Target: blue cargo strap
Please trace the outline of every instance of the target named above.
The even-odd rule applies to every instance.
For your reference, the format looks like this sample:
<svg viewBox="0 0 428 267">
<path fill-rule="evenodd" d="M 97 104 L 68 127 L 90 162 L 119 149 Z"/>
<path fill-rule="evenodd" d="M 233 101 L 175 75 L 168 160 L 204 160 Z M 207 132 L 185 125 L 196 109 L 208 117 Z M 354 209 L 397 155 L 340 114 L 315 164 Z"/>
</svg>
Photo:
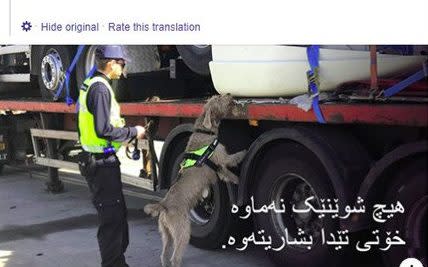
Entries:
<svg viewBox="0 0 428 267">
<path fill-rule="evenodd" d="M 72 62 L 68 68 L 67 69 L 65 75 L 66 95 L 66 96 L 65 100 L 67 105 L 69 106 L 74 103 L 73 102 L 72 98 L 70 96 L 69 84 L 70 76 L 76 65 L 78 60 L 80 57 L 84 49 L 85 45 L 79 45 L 77 51 L 76 55 L 74 57 Z M 58 99 L 62 92 L 64 83 L 62 83 L 59 88 L 54 97 L 55 102 Z"/>
<path fill-rule="evenodd" d="M 403 90 L 407 87 L 416 82 L 426 77 L 428 77 L 428 64 L 426 61 L 423 65 L 423 69 L 414 74 L 402 81 L 398 83 L 383 91 L 383 96 L 387 97 L 387 98 L 392 96 Z"/>
<path fill-rule="evenodd" d="M 85 80 L 90 77 L 92 77 L 96 70 L 96 66 L 94 65 L 85 78 Z"/>
<path fill-rule="evenodd" d="M 308 83 L 308 88 L 310 95 L 312 99 L 312 105 L 316 118 L 319 123 L 326 123 L 319 105 L 319 93 L 318 89 L 319 85 L 319 45 L 312 45 L 307 48 L 307 55 L 310 66 L 311 69 L 307 71 Z"/>
</svg>

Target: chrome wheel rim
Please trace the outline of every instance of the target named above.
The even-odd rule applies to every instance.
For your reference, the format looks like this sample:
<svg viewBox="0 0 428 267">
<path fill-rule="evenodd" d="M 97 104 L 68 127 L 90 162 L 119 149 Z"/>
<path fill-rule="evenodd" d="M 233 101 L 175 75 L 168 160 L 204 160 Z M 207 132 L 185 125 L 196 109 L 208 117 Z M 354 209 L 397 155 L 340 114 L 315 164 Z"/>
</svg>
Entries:
<svg viewBox="0 0 428 267">
<path fill-rule="evenodd" d="M 270 203 L 274 202 L 276 207 L 280 209 L 282 204 L 284 204 L 286 208 L 286 213 L 281 213 L 271 212 L 270 215 L 276 232 L 285 238 L 286 234 L 285 229 L 288 229 L 288 238 L 291 239 L 305 237 L 308 239 L 311 235 L 313 239 L 313 247 L 321 242 L 321 231 L 323 224 L 322 219 L 318 218 L 318 215 L 311 211 L 307 213 L 293 213 L 292 208 L 293 205 L 301 209 L 306 207 L 305 202 L 306 199 L 312 196 L 315 198 L 310 202 L 314 207 L 319 208 L 320 206 L 320 200 L 319 198 L 309 183 L 300 175 L 294 173 L 290 173 L 280 177 L 274 185 L 270 195 Z M 306 246 L 292 246 L 291 248 L 304 252 L 309 250 Z M 300 228 L 305 234 L 299 235 L 298 234 Z"/>
<path fill-rule="evenodd" d="M 65 80 L 65 71 L 61 57 L 57 50 L 52 48 L 53 49 L 49 49 L 47 53 L 42 60 L 41 65 L 41 74 L 43 83 L 46 89 L 50 91 L 55 92 Z"/>
</svg>

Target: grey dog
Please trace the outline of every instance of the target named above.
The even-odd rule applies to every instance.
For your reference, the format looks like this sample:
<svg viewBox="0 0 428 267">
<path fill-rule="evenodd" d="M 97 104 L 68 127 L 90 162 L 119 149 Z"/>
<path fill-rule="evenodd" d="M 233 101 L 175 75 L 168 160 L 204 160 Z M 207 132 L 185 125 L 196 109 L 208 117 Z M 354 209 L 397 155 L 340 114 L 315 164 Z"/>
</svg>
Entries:
<svg viewBox="0 0 428 267">
<path fill-rule="evenodd" d="M 144 207 L 144 211 L 154 217 L 159 216 L 158 223 L 163 244 L 163 248 L 161 256 L 161 262 L 163 267 L 180 267 L 184 251 L 190 239 L 191 227 L 189 216 L 190 210 L 195 207 L 201 198 L 204 191 L 209 190 L 210 185 L 217 182 L 217 177 L 226 182 L 238 183 L 238 177 L 227 168 L 230 167 L 236 167 L 244 158 L 246 154 L 245 150 L 232 154 L 228 154 L 225 148 L 220 142 L 211 155 L 210 160 L 217 166 L 216 171 L 205 163 L 200 166 L 181 169 L 181 177 L 169 190 L 166 195 L 159 203 L 153 204 L 148 204 Z M 203 114 L 196 121 L 194 125 L 194 131 L 190 137 L 189 141 L 186 148 L 186 152 L 194 151 L 211 144 L 218 137 L 218 131 L 221 119 L 235 113 L 237 106 L 230 95 L 214 96 L 205 104 Z"/>
</svg>

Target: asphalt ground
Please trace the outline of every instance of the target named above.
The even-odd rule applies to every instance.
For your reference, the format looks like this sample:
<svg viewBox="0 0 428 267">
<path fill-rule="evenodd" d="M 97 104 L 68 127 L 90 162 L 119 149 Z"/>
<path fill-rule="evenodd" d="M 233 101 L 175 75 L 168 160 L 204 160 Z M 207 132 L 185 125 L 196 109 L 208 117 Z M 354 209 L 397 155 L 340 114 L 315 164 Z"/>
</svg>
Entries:
<svg viewBox="0 0 428 267">
<path fill-rule="evenodd" d="M 61 178 L 65 185 L 65 192 L 58 194 L 53 194 L 46 191 L 45 183 L 47 178 L 44 169 L 32 169 L 31 176 L 26 168 L 6 167 L 0 177 L 0 267 L 89 267 L 100 266 L 100 258 L 96 239 L 97 225 L 97 219 L 95 211 L 90 201 L 89 192 L 85 181 L 78 175 L 67 173 L 61 173 Z M 155 201 L 159 196 L 143 189 L 126 187 L 125 192 L 129 212 L 130 244 L 126 253 L 127 261 L 131 267 L 138 266 L 145 266 L 149 267 L 160 266 L 161 239 L 157 229 L 157 221 L 147 216 L 142 210 L 146 203 Z M 258 266 L 269 267 L 274 266 L 261 248 L 254 247 L 241 252 L 234 249 L 222 249 L 211 251 L 199 249 L 189 245 L 183 259 L 183 266 L 205 266 L 210 267 L 219 266 L 223 267 L 232 266 Z"/>
</svg>

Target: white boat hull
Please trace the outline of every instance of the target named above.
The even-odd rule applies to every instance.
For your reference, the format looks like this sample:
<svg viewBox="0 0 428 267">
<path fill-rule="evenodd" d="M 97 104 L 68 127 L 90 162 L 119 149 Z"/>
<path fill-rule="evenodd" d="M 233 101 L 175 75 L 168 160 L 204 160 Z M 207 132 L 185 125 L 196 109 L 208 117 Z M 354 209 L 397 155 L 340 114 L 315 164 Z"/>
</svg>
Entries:
<svg viewBox="0 0 428 267">
<path fill-rule="evenodd" d="M 229 93 L 235 96 L 246 97 L 266 97 L 291 96 L 306 93 L 308 86 L 306 72 L 310 67 L 306 58 L 306 47 L 279 46 L 213 46 L 213 61 L 209 64 L 215 89 L 221 94 Z M 320 49 L 320 91 L 333 90 L 345 82 L 370 79 L 370 60 L 369 53 L 365 51 L 359 51 Z M 421 56 L 408 56 L 386 55 L 378 55 L 378 77 L 392 76 L 407 71 L 421 67 L 427 57 Z"/>
</svg>

